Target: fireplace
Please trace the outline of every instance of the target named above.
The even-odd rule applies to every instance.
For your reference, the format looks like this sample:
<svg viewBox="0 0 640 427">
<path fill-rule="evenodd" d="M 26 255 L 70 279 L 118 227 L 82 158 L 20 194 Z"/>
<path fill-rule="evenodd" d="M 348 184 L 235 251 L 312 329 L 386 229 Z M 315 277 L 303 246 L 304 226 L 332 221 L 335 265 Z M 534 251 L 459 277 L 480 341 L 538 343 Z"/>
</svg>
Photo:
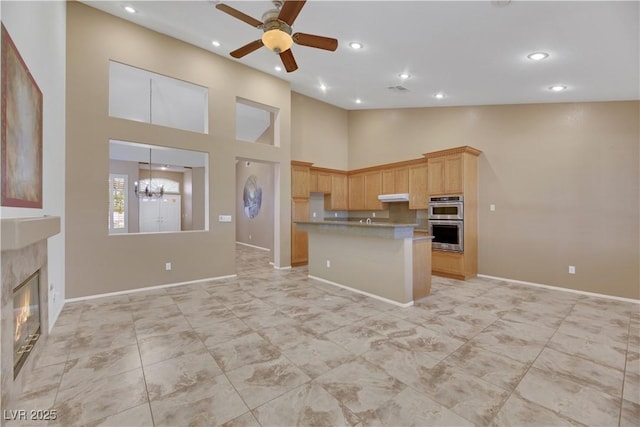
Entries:
<svg viewBox="0 0 640 427">
<path fill-rule="evenodd" d="M 13 313 L 15 329 L 13 337 L 13 373 L 15 379 L 33 348 L 40 335 L 40 298 L 39 293 L 40 283 L 40 269 L 29 277 L 13 290 Z"/>
</svg>

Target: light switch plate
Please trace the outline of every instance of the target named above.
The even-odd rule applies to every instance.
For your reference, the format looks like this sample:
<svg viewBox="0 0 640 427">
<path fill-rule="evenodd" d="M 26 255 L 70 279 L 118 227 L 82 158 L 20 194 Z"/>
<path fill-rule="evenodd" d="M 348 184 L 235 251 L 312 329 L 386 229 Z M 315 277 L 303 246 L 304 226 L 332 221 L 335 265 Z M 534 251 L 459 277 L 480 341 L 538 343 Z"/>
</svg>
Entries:
<svg viewBox="0 0 640 427">
<path fill-rule="evenodd" d="M 230 215 L 219 215 L 219 222 L 232 222 L 232 216 Z"/>
</svg>

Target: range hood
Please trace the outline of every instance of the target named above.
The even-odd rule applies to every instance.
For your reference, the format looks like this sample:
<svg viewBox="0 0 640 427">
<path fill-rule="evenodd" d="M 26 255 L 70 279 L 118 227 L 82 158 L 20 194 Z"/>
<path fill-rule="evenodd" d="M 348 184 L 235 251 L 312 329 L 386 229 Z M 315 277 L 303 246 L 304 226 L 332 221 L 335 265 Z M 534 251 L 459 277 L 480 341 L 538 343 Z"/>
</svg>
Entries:
<svg viewBox="0 0 640 427">
<path fill-rule="evenodd" d="M 409 200 L 409 194 L 407 193 L 399 193 L 397 194 L 387 194 L 379 195 L 378 198 L 379 201 L 387 203 L 390 202 L 408 202 Z"/>
</svg>

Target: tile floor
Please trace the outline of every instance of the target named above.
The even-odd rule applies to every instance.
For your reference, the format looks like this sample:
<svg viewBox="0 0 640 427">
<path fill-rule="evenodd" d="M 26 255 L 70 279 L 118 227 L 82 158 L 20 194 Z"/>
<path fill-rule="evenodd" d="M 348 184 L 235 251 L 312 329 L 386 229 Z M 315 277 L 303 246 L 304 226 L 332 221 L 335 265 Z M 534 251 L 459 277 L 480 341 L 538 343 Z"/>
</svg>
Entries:
<svg viewBox="0 0 640 427">
<path fill-rule="evenodd" d="M 640 305 L 477 278 L 465 282 L 434 277 L 431 295 L 406 310 L 307 278 L 305 268 L 277 271 L 268 266 L 268 253 L 238 245 L 239 277 L 202 284 L 180 286 L 66 304 L 40 356 L 29 388 L 12 409 L 56 409 L 58 418 L 51 426 L 285 426 L 304 425 L 325 426 L 550 425 L 637 426 L 640 418 Z"/>
</svg>

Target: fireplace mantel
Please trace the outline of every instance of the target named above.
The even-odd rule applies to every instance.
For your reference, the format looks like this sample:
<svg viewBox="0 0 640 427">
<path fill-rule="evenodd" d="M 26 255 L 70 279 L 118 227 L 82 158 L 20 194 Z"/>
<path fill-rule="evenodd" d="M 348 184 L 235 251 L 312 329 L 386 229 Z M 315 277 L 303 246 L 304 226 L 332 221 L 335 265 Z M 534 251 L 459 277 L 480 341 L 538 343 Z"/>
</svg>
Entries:
<svg viewBox="0 0 640 427">
<path fill-rule="evenodd" d="M 5 218 L 1 219 L 1 247 L 2 251 L 9 250 L 14 250 L 23 248 L 57 234 L 60 232 L 60 216 L 43 216 L 37 217 Z"/>
</svg>

